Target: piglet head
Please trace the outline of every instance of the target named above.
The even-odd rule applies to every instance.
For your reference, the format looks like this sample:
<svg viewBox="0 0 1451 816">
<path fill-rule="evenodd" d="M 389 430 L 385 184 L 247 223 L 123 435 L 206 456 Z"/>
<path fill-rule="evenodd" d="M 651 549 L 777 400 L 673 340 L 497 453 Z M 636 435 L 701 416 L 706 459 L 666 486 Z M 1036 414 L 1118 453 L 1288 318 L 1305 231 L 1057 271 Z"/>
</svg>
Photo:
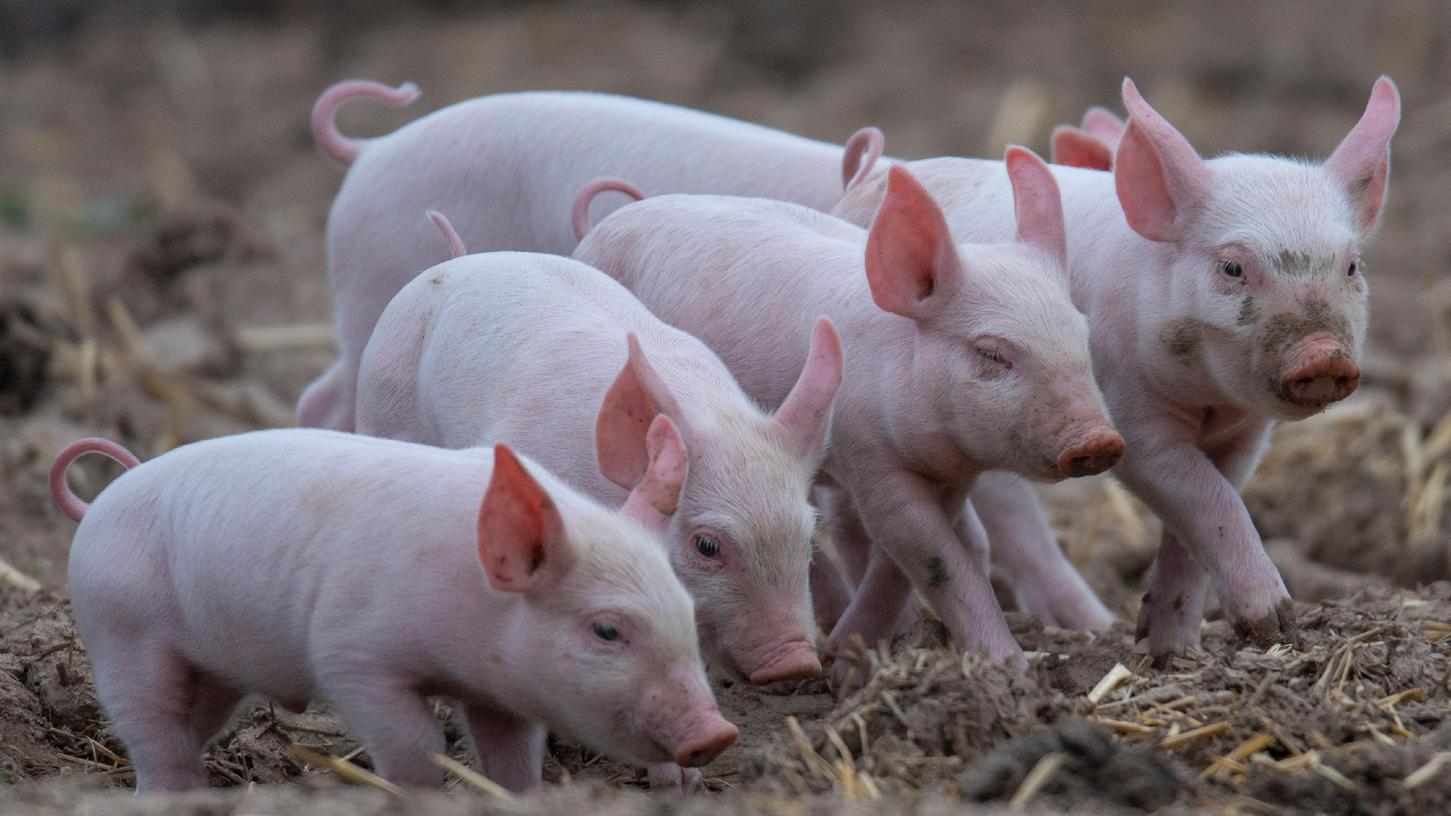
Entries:
<svg viewBox="0 0 1451 816">
<path fill-rule="evenodd" d="M 1327 161 L 1319 166 L 1272 156 L 1232 155 L 1206 161 L 1125 79 L 1123 100 L 1131 115 L 1115 157 L 1115 183 L 1126 220 L 1142 236 L 1161 245 L 1154 273 L 1168 277 L 1151 285 L 1172 287 L 1176 314 L 1164 315 L 1155 337 L 1165 366 L 1196 371 L 1210 395 L 1284 419 L 1304 418 L 1349 395 L 1356 389 L 1367 316 L 1368 286 L 1360 248 L 1378 223 L 1388 184 L 1391 139 L 1399 122 L 1400 102 L 1394 83 L 1383 76 L 1374 86 L 1365 114 Z"/>
<path fill-rule="evenodd" d="M 633 336 L 627 361 L 603 400 L 596 428 L 597 456 L 602 473 L 621 486 L 633 488 L 625 510 L 662 529 L 675 570 L 695 599 L 700 640 L 713 665 L 728 675 L 760 683 L 815 675 L 821 668 L 811 641 L 815 626 L 811 610 L 808 574 L 815 517 L 807 495 L 822 458 L 834 399 L 842 369 L 840 344 L 829 322 L 819 321 L 811 339 L 807 361 L 795 387 L 775 415 L 722 421 L 703 412 L 686 420 L 667 386 L 654 370 Z M 690 464 L 683 488 L 673 493 L 674 513 L 663 513 L 644 463 L 652 454 L 643 433 L 659 434 L 657 463 L 669 463 L 671 446 L 690 447 Z M 727 464 L 741 462 L 744 451 L 750 468 Z M 659 511 L 648 519 L 647 505 Z"/>
<path fill-rule="evenodd" d="M 600 751 L 641 765 L 668 762 L 703 765 L 735 740 L 737 730 L 721 717 L 706 679 L 696 639 L 693 602 L 676 576 L 657 536 L 640 523 L 631 510 L 611 512 L 529 468 L 503 444 L 495 448 L 493 473 L 480 510 L 478 534 L 479 555 L 493 589 L 519 594 L 523 610 L 508 630 L 521 664 L 491 667 L 492 672 L 513 673 L 522 698 L 533 701 L 528 714 Z M 653 421 L 647 434 L 650 450 L 641 483 L 656 483 L 630 500 L 648 505 L 647 520 L 671 509 L 667 497 L 678 492 L 685 473 L 683 448 L 678 445 L 668 418 Z"/>
<path fill-rule="evenodd" d="M 1030 151 L 1015 146 L 1007 151 L 1005 165 L 1013 187 L 1018 241 L 1001 245 L 957 245 L 937 204 L 906 169 L 892 167 L 885 196 L 869 234 L 866 259 L 868 283 L 878 307 L 915 321 L 913 366 L 920 371 L 915 396 L 954 429 L 957 443 L 983 469 L 1010 469 L 1033 478 L 1052 480 L 1101 472 L 1116 463 L 1124 444 L 1105 417 L 1102 399 L 1091 372 L 1086 321 L 1071 302 L 1066 269 L 1065 230 L 1058 187 L 1046 164 Z"/>
</svg>

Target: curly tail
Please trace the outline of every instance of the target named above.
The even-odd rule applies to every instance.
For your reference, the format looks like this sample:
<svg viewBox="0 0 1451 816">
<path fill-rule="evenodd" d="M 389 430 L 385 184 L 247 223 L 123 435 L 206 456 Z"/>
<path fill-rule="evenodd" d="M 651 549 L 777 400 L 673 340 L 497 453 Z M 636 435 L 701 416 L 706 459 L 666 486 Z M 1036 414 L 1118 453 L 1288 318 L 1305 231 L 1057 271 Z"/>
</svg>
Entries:
<svg viewBox="0 0 1451 816">
<path fill-rule="evenodd" d="M 361 150 L 360 141 L 345 136 L 338 130 L 335 119 L 336 111 L 341 105 L 358 97 L 368 97 L 394 107 L 407 106 L 419 96 L 419 89 L 411 82 L 392 88 L 380 83 L 361 80 L 348 80 L 336 84 L 327 89 L 317 100 L 312 110 L 311 123 L 314 138 L 325 153 L 345 167 L 351 165 Z"/>
<path fill-rule="evenodd" d="M 70 464 L 81 455 L 93 452 L 100 453 L 120 463 L 128 470 L 135 467 L 140 463 L 136 456 L 119 444 L 102 438 L 84 438 L 67 445 L 57 456 L 49 473 L 49 484 L 53 499 L 57 507 L 74 521 L 80 522 L 89 505 L 72 492 L 66 480 L 66 472 Z"/>
<path fill-rule="evenodd" d="M 869 126 L 859 129 L 849 138 L 844 147 L 842 163 L 842 177 L 844 190 L 849 190 L 869 176 L 884 149 L 884 134 L 878 128 Z"/>
<path fill-rule="evenodd" d="M 468 253 L 462 240 L 448 218 L 440 212 L 435 210 L 427 210 L 426 213 L 440 232 L 450 249 L 452 258 L 458 258 Z"/>
<path fill-rule="evenodd" d="M 573 206 L 571 218 L 576 239 L 581 241 L 591 228 L 589 221 L 589 208 L 593 200 L 600 192 L 615 191 L 626 194 L 637 202 L 646 197 L 639 189 L 627 182 L 616 178 L 602 177 L 587 183 L 578 193 Z"/>
</svg>

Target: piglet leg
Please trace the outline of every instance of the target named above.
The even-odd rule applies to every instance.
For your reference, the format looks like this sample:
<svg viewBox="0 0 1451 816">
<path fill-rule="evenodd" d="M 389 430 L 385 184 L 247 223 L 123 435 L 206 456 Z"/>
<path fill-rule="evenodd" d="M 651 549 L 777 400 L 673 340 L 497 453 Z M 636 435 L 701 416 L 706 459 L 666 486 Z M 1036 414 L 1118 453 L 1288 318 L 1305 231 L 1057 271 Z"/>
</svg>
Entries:
<svg viewBox="0 0 1451 816">
<path fill-rule="evenodd" d="M 540 785 L 547 730 L 543 724 L 528 721 L 506 712 L 476 704 L 465 704 L 464 711 L 470 735 L 480 760 L 481 767 L 488 778 L 511 791 L 520 792 L 529 790 Z"/>
<path fill-rule="evenodd" d="M 444 734 L 423 696 L 402 679 L 375 674 L 371 676 L 361 673 L 345 681 L 330 683 L 321 678 L 329 700 L 351 731 L 361 739 L 379 775 L 398 785 L 437 788 L 444 782 L 443 770 L 432 759 L 433 755 L 444 753 L 446 747 Z"/>
<path fill-rule="evenodd" d="M 1173 537 L 1164 539 L 1171 549 L 1161 552 L 1161 563 L 1154 577 L 1139 628 L 1148 642 L 1150 654 L 1160 661 L 1197 641 L 1200 615 L 1174 614 L 1174 603 L 1183 595 L 1183 612 L 1196 605 L 1192 565 L 1197 562 L 1207 573 L 1231 624 L 1240 636 L 1264 647 L 1288 639 L 1293 635 L 1293 607 L 1277 569 L 1269 559 L 1234 483 L 1179 428 L 1137 423 L 1142 439 L 1131 441 L 1116 474 L 1159 517 Z M 1242 479 L 1258 448 L 1247 442 L 1247 453 L 1220 457 L 1225 470 Z M 1182 543 L 1184 553 L 1177 552 L 1176 543 Z"/>
<path fill-rule="evenodd" d="M 845 646 L 853 632 L 875 633 L 880 627 L 894 625 L 903 593 L 900 576 L 894 578 L 880 559 L 888 555 L 910 583 L 922 595 L 959 645 L 994 659 L 1024 665 L 1022 651 L 1010 633 L 986 573 L 986 542 L 963 542 L 946 513 L 940 493 L 915 474 L 898 470 L 874 477 L 870 489 L 852 494 L 860 511 L 860 517 L 878 550 L 861 588 L 831 636 L 828 648 Z M 961 504 L 955 504 L 952 514 L 957 517 Z M 961 502 L 961 496 L 953 496 L 952 503 Z"/>
<path fill-rule="evenodd" d="M 1068 629 L 1105 630 L 1113 623 L 1114 617 L 1067 558 L 1057 542 L 1031 486 L 1023 479 L 1011 474 L 994 472 L 980 478 L 971 492 L 972 503 L 979 513 L 991 544 L 992 563 L 1008 580 L 1014 591 L 1019 611 L 1032 615 L 1045 625 Z"/>
<path fill-rule="evenodd" d="M 813 552 L 809 576 L 814 615 L 817 624 L 825 630 L 830 631 L 850 603 L 852 594 L 836 567 L 823 550 L 817 549 Z"/>
<path fill-rule="evenodd" d="M 1176 536 L 1166 531 L 1162 536 L 1160 549 L 1138 617 L 1136 640 L 1146 641 L 1156 667 L 1165 668 L 1171 656 L 1185 653 L 1190 648 L 1198 648 L 1205 595 L 1204 572 L 1188 550 Z"/>
<path fill-rule="evenodd" d="M 192 723 L 195 685 L 190 667 L 165 643 L 154 641 L 129 642 L 110 638 L 90 644 L 98 696 L 111 718 L 114 731 L 124 743 L 135 770 L 138 792 L 176 791 L 207 787 L 208 780 L 201 758 L 201 741 L 193 734 Z M 112 649 L 124 653 L 124 658 L 104 654 Z"/>
</svg>

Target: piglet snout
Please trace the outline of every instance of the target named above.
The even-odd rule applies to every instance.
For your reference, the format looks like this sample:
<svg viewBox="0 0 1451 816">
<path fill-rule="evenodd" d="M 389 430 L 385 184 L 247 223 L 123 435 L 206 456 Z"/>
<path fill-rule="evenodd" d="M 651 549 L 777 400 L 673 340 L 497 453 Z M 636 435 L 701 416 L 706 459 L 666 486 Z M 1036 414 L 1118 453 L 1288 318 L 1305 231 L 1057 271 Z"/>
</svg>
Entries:
<svg viewBox="0 0 1451 816">
<path fill-rule="evenodd" d="M 778 681 L 804 679 L 818 676 L 821 671 L 821 665 L 813 647 L 806 640 L 791 640 L 777 647 L 758 668 L 751 672 L 749 680 L 754 686 Z"/>
<path fill-rule="evenodd" d="M 736 741 L 739 733 L 737 728 L 721 716 L 717 710 L 713 709 L 698 721 L 690 732 L 677 746 L 674 752 L 676 764 L 685 767 L 698 767 L 706 765 Z"/>
<path fill-rule="evenodd" d="M 1123 455 L 1125 448 L 1124 440 L 1118 433 L 1108 427 L 1100 427 L 1081 436 L 1060 455 L 1058 463 L 1060 470 L 1065 477 L 1081 477 L 1099 474 L 1111 468 Z"/>
<path fill-rule="evenodd" d="M 1280 395 L 1289 402 L 1306 407 L 1321 407 L 1346 398 L 1358 388 L 1360 373 L 1356 363 L 1335 338 L 1324 332 L 1317 332 L 1296 343 L 1285 353 L 1279 389 Z"/>
</svg>

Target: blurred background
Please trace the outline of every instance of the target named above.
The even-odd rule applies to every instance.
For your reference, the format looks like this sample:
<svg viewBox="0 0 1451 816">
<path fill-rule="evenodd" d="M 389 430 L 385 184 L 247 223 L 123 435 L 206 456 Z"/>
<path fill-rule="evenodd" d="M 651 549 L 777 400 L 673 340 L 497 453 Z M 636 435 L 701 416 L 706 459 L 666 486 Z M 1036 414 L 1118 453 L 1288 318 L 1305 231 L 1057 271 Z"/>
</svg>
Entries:
<svg viewBox="0 0 1451 816">
<path fill-rule="evenodd" d="M 500 91 L 559 88 L 611 91 L 697 107 L 835 142 L 868 123 L 884 129 L 890 154 L 997 156 L 1008 142 L 1046 152 L 1050 130 L 1098 103 L 1120 111 L 1118 88 L 1127 74 L 1205 155 L 1256 150 L 1323 159 L 1358 119 L 1377 75 L 1389 73 L 1405 98 L 1384 228 L 1367 254 L 1372 284 L 1372 337 L 1363 392 L 1329 416 L 1288 428 L 1249 493 L 1257 520 L 1302 599 L 1306 580 L 1412 582 L 1448 574 L 1447 454 L 1451 447 L 1451 232 L 1451 5 L 1443 2 L 1044 2 L 933 0 L 906 2 L 467 2 L 132 0 L 0 0 L 0 557 L 24 580 L 60 585 L 70 524 L 51 509 L 43 475 L 56 448 L 73 437 L 98 433 L 118 438 L 146 457 L 189 440 L 291 421 L 295 396 L 333 358 L 322 237 L 326 214 L 343 174 L 313 146 L 307 117 L 314 98 L 333 81 L 351 77 L 419 84 L 424 96 L 405 111 L 357 104 L 341 115 L 347 134 L 380 134 L 453 101 Z M 1135 586 L 1157 543 L 1154 522 L 1107 480 L 1054 488 L 1051 507 L 1066 545 L 1120 612 L 1132 615 Z M 102 466 L 87 462 L 72 479 L 93 491 L 106 482 Z"/>
</svg>

